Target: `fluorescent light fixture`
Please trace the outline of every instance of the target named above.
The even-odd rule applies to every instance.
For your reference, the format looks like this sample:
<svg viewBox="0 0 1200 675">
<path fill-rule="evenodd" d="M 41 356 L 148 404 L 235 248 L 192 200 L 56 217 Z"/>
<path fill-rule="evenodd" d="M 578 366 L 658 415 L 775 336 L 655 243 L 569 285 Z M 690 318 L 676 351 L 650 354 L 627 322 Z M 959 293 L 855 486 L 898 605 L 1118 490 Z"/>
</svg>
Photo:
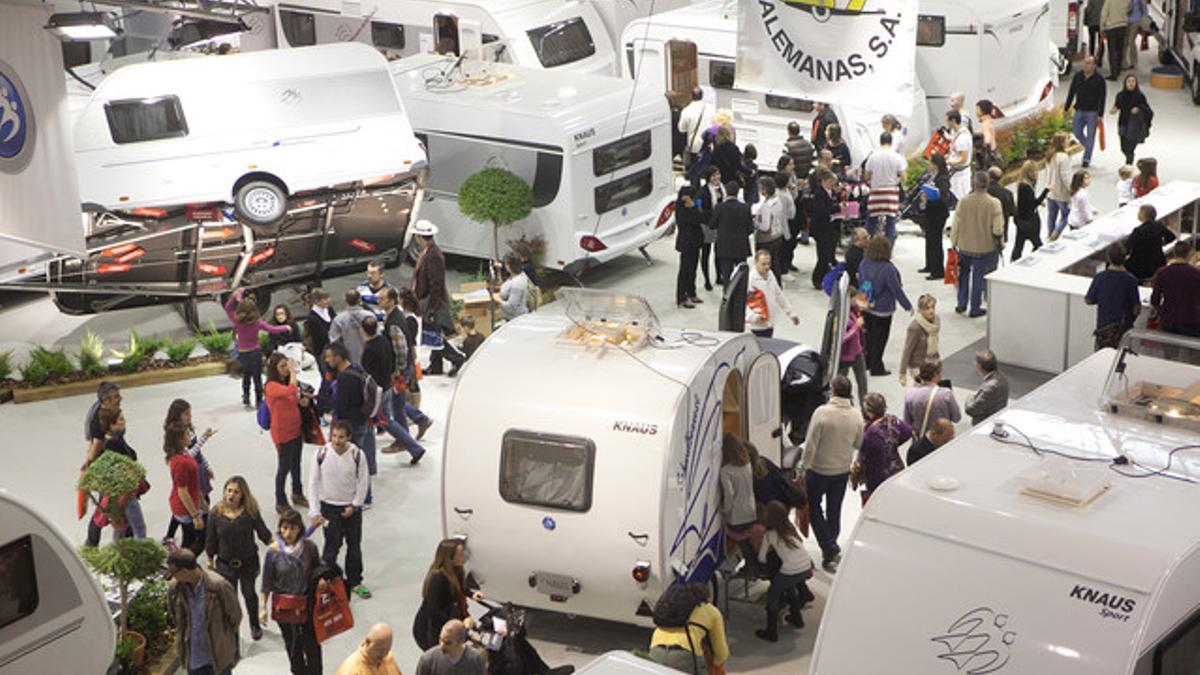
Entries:
<svg viewBox="0 0 1200 675">
<path fill-rule="evenodd" d="M 118 34 L 108 14 L 98 12 L 54 13 L 45 28 L 61 40 L 68 41 L 89 41 L 115 38 Z"/>
</svg>

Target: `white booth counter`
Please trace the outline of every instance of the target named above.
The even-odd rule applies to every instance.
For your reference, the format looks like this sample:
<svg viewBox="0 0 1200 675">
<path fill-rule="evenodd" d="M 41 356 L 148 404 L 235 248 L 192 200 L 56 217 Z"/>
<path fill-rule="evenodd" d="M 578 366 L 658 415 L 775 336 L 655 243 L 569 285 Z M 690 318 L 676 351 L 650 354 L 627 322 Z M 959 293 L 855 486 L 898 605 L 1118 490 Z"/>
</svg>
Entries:
<svg viewBox="0 0 1200 675">
<path fill-rule="evenodd" d="M 1076 231 L 1067 231 L 1058 241 L 1049 243 L 1015 263 L 1006 263 L 988 276 L 988 344 L 1002 363 L 1053 373 L 1062 372 L 1093 353 L 1096 310 L 1084 301 L 1092 276 L 1104 268 L 1104 254 L 1108 244 L 1126 238 L 1138 224 L 1137 213 L 1140 205 L 1154 205 L 1160 218 L 1176 235 L 1195 236 L 1200 215 L 1200 183 L 1171 182 Z M 1142 305 L 1148 305 L 1151 289 L 1147 286 L 1142 289 Z"/>
</svg>

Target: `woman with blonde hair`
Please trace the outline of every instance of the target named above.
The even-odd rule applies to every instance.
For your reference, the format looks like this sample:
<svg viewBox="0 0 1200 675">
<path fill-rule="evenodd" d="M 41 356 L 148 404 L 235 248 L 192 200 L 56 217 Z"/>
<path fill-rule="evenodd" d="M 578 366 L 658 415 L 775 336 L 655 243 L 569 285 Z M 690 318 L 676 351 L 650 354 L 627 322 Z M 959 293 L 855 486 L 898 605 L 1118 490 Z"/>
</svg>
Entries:
<svg viewBox="0 0 1200 675">
<path fill-rule="evenodd" d="M 239 475 L 229 478 L 225 483 L 222 498 L 213 508 L 207 526 L 207 539 L 205 549 L 209 559 L 209 567 L 214 568 L 236 589 L 239 585 L 246 607 L 252 638 L 256 641 L 262 638 L 258 598 L 254 585 L 260 570 L 258 547 L 254 540 L 255 534 L 268 547 L 272 542 L 272 533 L 264 523 L 256 501 L 243 477 Z"/>
<path fill-rule="evenodd" d="M 728 124 L 723 124 L 718 127 L 714 148 L 712 152 L 712 164 L 720 169 L 721 175 L 724 181 L 737 180 L 740 187 L 745 188 L 743 162 L 743 156 L 734 139 L 733 127 Z"/>
<path fill-rule="evenodd" d="M 439 643 L 441 627 L 448 621 L 455 618 L 469 623 L 468 597 L 478 600 L 483 599 L 483 594 L 477 591 L 468 592 L 465 568 L 467 557 L 465 540 L 447 538 L 438 543 L 433 560 L 425 577 L 422 588 L 422 602 L 414 619 L 413 634 L 415 640 L 422 650 L 427 650 Z"/>
<path fill-rule="evenodd" d="M 1011 258 L 1014 262 L 1020 259 L 1026 242 L 1031 242 L 1034 252 L 1042 246 L 1040 234 L 1041 221 L 1038 209 L 1047 198 L 1050 192 L 1049 188 L 1044 188 L 1040 195 L 1036 194 L 1036 186 L 1038 175 L 1038 169 L 1035 161 L 1027 160 L 1021 167 L 1017 198 L 1017 212 L 1015 217 L 1016 237 Z"/>
<path fill-rule="evenodd" d="M 1050 159 L 1047 165 L 1048 178 L 1047 185 L 1049 192 L 1048 221 L 1047 219 L 1048 236 L 1052 238 L 1055 232 L 1065 229 L 1070 211 L 1072 170 L 1070 157 L 1067 151 L 1070 136 L 1065 132 L 1058 132 L 1051 137 L 1050 150 Z"/>
</svg>

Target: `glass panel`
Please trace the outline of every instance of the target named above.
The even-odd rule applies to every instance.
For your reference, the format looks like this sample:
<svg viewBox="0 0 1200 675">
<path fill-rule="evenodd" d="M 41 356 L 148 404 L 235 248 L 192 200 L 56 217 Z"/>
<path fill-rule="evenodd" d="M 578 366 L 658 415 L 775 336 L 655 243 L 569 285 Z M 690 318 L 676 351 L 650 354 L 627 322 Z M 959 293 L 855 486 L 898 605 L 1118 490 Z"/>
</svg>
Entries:
<svg viewBox="0 0 1200 675">
<path fill-rule="evenodd" d="M 105 104 L 105 111 L 113 142 L 120 144 L 139 142 L 187 136 L 187 127 L 178 98 L 173 95 L 149 99 L 112 101 Z"/>
<path fill-rule="evenodd" d="M 547 68 L 565 65 L 595 55 L 595 45 L 587 25 L 581 17 L 575 17 L 570 19 L 528 30 L 527 33 L 542 65 Z"/>
<path fill-rule="evenodd" d="M 434 16 L 434 31 L 436 42 L 435 52 L 443 55 L 452 54 L 456 56 L 460 55 L 460 46 L 458 24 L 458 17 L 451 15 L 439 14 Z"/>
<path fill-rule="evenodd" d="M 405 48 L 405 35 L 403 26 L 396 24 L 384 22 L 371 21 L 371 33 L 373 45 L 379 48 L 401 50 Z"/>
<path fill-rule="evenodd" d="M 534 179 L 532 185 L 532 205 L 536 208 L 544 207 L 550 204 L 555 200 L 561 184 L 563 161 L 563 155 L 538 151 Z"/>
<path fill-rule="evenodd" d="M 0 550 L 0 629 L 35 613 L 38 606 L 39 599 L 31 537 L 27 535 L 5 545 Z"/>
<path fill-rule="evenodd" d="M 545 206 L 554 201 L 560 188 L 563 159 L 560 153 L 493 142 L 483 139 L 467 139 L 437 134 L 426 134 L 419 137 L 426 146 L 429 162 L 427 189 L 437 193 L 456 196 L 464 180 L 487 166 L 498 166 L 508 169 L 526 181 L 532 188 L 535 208 Z"/>
<path fill-rule="evenodd" d="M 769 94 L 765 94 L 765 102 L 768 108 L 783 110 L 803 112 L 807 113 L 813 111 L 813 103 L 807 100 L 784 96 Z"/>
<path fill-rule="evenodd" d="M 504 501 L 582 512 L 589 510 L 592 502 L 592 477 L 594 465 L 595 447 L 591 440 L 521 431 L 507 431 L 502 441 L 500 492 Z"/>
<path fill-rule="evenodd" d="M 595 188 L 595 205 L 597 214 L 602 214 L 620 207 L 650 195 L 652 191 L 652 172 L 651 168 L 646 169 Z"/>
<path fill-rule="evenodd" d="M 1200 664 L 1200 613 L 1196 613 L 1189 619 L 1188 623 L 1171 635 L 1155 650 L 1153 675 L 1194 675 L 1197 671 L 1197 664 Z"/>
<path fill-rule="evenodd" d="M 945 16 L 921 15 L 918 17 L 917 38 L 917 46 L 942 47 L 945 43 Z"/>
<path fill-rule="evenodd" d="M 286 40 L 292 47 L 311 46 L 316 45 L 316 31 L 314 14 L 280 9 L 279 14 L 279 20 Z"/>
<path fill-rule="evenodd" d="M 732 61 L 711 60 L 709 63 L 709 77 L 710 85 L 715 88 L 726 89 L 732 89 L 734 85 L 736 69 L 736 64 Z"/>
<path fill-rule="evenodd" d="M 651 155 L 652 133 L 648 130 L 605 145 L 593 150 L 593 167 L 594 175 L 599 176 L 605 175 L 648 159 Z"/>
</svg>

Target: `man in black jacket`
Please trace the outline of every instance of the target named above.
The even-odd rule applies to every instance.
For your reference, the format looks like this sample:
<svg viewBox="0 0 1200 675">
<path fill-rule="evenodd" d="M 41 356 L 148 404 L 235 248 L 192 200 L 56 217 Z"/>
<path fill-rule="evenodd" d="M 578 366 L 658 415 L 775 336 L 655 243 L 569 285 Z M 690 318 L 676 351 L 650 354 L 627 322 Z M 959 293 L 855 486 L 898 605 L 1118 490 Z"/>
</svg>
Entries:
<svg viewBox="0 0 1200 675">
<path fill-rule="evenodd" d="M 384 387 L 390 384 L 395 364 L 395 359 L 393 351 L 388 339 L 381 335 L 379 331 L 378 321 L 373 315 L 364 319 L 361 325 L 361 329 L 364 337 L 364 347 L 362 359 L 362 367 L 374 380 L 377 386 Z"/>
<path fill-rule="evenodd" d="M 790 121 L 787 128 L 788 136 L 785 142 L 786 153 L 794 162 L 794 173 L 797 178 L 803 180 L 807 178 L 812 169 L 816 151 L 812 143 L 802 136 L 799 123 L 795 121 Z"/>
<path fill-rule="evenodd" d="M 403 376 L 407 387 L 412 387 L 414 370 L 409 359 L 415 349 L 410 350 L 406 316 L 399 306 L 399 292 L 393 288 L 388 288 L 380 296 L 379 307 L 387 313 L 383 334 L 379 339 L 387 341 L 395 358 L 387 382 L 379 384 L 384 388 L 381 409 L 388 432 L 394 437 L 394 442 L 380 451 L 384 454 L 391 454 L 406 450 L 411 454 L 410 464 L 418 464 L 425 451 L 417 442 L 433 423 L 424 413 L 406 401 L 406 390 L 397 391 L 392 383 L 395 376 Z M 409 431 L 409 418 L 418 425 L 417 439 L 413 438 Z M 367 360 L 364 352 L 364 367 Z"/>
<path fill-rule="evenodd" d="M 824 277 L 836 262 L 836 250 L 840 233 L 838 224 L 832 220 L 832 215 L 839 210 L 839 202 L 833 191 L 837 183 L 837 178 L 831 170 L 825 167 L 820 167 L 814 172 L 813 179 L 816 185 L 813 190 L 810 208 L 811 236 L 816 240 L 817 260 L 812 273 L 812 283 L 814 288 L 821 289 Z"/>
<path fill-rule="evenodd" d="M 716 250 L 718 282 L 724 286 L 738 262 L 744 262 L 751 254 L 749 239 L 754 230 L 753 218 L 749 206 L 738 198 L 740 186 L 736 181 L 729 181 L 724 184 L 726 199 L 715 207 L 713 213 L 713 225 L 717 232 Z"/>
<path fill-rule="evenodd" d="M 1069 111 L 1074 103 L 1075 109 L 1072 122 L 1072 133 L 1085 149 L 1082 164 L 1084 168 L 1089 167 L 1095 141 L 1098 122 L 1103 114 L 1106 95 L 1106 85 L 1103 76 L 1097 72 L 1096 59 L 1090 56 L 1085 59 L 1082 69 L 1073 76 L 1063 108 L 1064 112 Z"/>
<path fill-rule="evenodd" d="M 370 376 L 362 367 L 351 362 L 349 352 L 342 343 L 332 343 L 327 346 L 324 355 L 325 361 L 331 372 L 337 373 L 334 388 L 332 407 L 334 417 L 349 424 L 351 428 L 351 440 L 366 455 L 369 476 L 377 475 L 375 431 L 367 415 L 363 412 L 364 398 L 364 379 Z M 371 504 L 373 500 L 372 490 L 368 487 L 367 505 Z"/>
<path fill-rule="evenodd" d="M 993 166 L 988 169 L 989 181 L 987 190 L 988 194 L 1000 201 L 1002 208 L 1004 233 L 1001 242 L 1008 243 L 1008 226 L 1016 214 L 1016 205 L 1012 192 L 1000 182 L 1004 171 L 999 166 Z M 999 259 L 998 255 L 997 264 Z"/>
</svg>

